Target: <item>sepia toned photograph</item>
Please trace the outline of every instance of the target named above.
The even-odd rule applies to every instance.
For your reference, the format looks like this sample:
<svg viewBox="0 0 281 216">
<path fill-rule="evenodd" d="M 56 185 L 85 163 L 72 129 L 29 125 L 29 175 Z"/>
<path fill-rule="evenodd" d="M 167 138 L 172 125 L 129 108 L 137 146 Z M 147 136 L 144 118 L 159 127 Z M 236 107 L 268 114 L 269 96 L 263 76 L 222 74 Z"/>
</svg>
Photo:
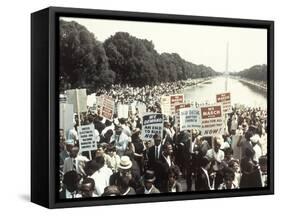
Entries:
<svg viewBox="0 0 281 216">
<path fill-rule="evenodd" d="M 56 156 L 59 162 L 59 182 L 56 188 L 60 200 L 82 199 L 86 198 L 101 199 L 101 197 L 144 196 L 202 193 L 218 191 L 237 192 L 247 189 L 258 191 L 268 188 L 269 149 L 268 92 L 268 28 L 259 28 L 153 22 L 59 16 L 59 43 L 58 63 L 59 91 L 59 141 Z"/>
</svg>

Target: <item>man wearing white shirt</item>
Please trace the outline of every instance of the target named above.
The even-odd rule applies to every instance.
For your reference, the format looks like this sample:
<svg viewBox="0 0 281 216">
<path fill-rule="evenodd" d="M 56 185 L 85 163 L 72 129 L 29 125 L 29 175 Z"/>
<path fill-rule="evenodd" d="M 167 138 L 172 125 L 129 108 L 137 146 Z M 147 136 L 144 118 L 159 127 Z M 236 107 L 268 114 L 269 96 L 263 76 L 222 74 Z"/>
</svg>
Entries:
<svg viewBox="0 0 281 216">
<path fill-rule="evenodd" d="M 71 150 L 70 153 L 70 157 L 66 158 L 64 162 L 63 171 L 63 173 L 66 173 L 73 170 L 74 172 L 75 170 L 78 174 L 85 175 L 84 169 L 85 165 L 86 162 L 89 161 L 88 158 L 87 158 L 83 156 L 78 154 L 79 152 L 79 147 L 78 145 L 74 145 Z"/>
<path fill-rule="evenodd" d="M 118 126 L 115 129 L 115 135 L 112 136 L 110 142 L 115 141 L 116 152 L 120 157 L 123 156 L 128 146 L 129 141 L 129 137 L 124 133 L 122 131 L 122 127 Z"/>
<path fill-rule="evenodd" d="M 212 163 L 212 169 L 215 174 L 214 185 L 215 188 L 217 189 L 222 182 L 223 180 L 222 176 L 220 175 L 220 171 L 223 167 L 222 168 L 221 163 L 224 159 L 224 152 L 220 149 L 223 142 L 223 138 L 221 136 L 217 136 L 213 138 L 214 141 L 213 148 L 208 150 L 206 156 Z"/>
<path fill-rule="evenodd" d="M 216 136 L 218 137 L 214 137 L 214 144 L 213 148 L 209 149 L 206 154 L 206 157 L 211 161 L 213 161 L 213 167 L 214 171 L 218 171 L 219 170 L 219 166 L 222 161 L 223 161 L 224 157 L 224 152 L 220 149 L 223 141 L 222 137 Z"/>
<path fill-rule="evenodd" d="M 104 193 L 104 189 L 108 186 L 109 186 L 109 180 L 112 173 L 111 169 L 105 166 L 104 162 L 104 158 L 101 156 L 95 158 L 95 163 L 96 161 L 97 166 L 97 170 L 91 175 L 91 178 L 94 179 L 95 183 L 95 187 L 97 195 L 100 196 Z M 96 165 L 93 163 L 92 162 L 92 166 Z M 93 169 L 95 169 L 94 167 Z"/>
</svg>

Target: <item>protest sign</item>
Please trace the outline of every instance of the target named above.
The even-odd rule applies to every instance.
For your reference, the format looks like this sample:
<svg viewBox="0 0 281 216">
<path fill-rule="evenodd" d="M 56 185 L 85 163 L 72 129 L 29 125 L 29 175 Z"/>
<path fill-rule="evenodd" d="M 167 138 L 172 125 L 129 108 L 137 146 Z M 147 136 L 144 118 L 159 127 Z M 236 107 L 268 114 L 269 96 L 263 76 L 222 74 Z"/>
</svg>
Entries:
<svg viewBox="0 0 281 216">
<path fill-rule="evenodd" d="M 142 120 L 143 124 L 142 129 L 142 136 L 143 140 L 152 140 L 154 135 L 155 134 L 159 134 L 161 137 L 162 139 L 163 135 L 163 127 L 164 119 L 162 114 L 156 113 L 146 113 L 148 114 L 144 114 Z"/>
<path fill-rule="evenodd" d="M 161 105 L 161 108 L 162 114 L 167 115 L 167 116 L 171 115 L 171 105 L 170 96 L 162 96 L 160 101 Z"/>
<path fill-rule="evenodd" d="M 147 111 L 146 104 L 139 102 L 138 104 L 137 102 L 136 109 L 137 113 L 138 112 L 139 117 L 143 116 Z"/>
<path fill-rule="evenodd" d="M 118 104 L 117 107 L 117 112 L 118 118 L 126 118 L 126 119 L 128 118 L 129 106 L 130 105 L 124 104 Z"/>
<path fill-rule="evenodd" d="M 106 118 L 110 120 L 113 118 L 114 110 L 114 100 L 109 96 L 103 96 L 103 99 L 101 111 L 101 115 Z"/>
<path fill-rule="evenodd" d="M 67 138 L 68 132 L 69 130 L 73 128 L 74 125 L 73 120 L 73 113 L 74 115 L 73 108 L 73 104 L 60 103 L 60 107 L 59 112 L 60 110 L 59 117 L 59 123 L 60 129 L 64 129 L 65 135 Z"/>
<path fill-rule="evenodd" d="M 87 112 L 87 98 L 86 89 L 71 89 L 66 91 L 67 101 L 68 104 L 73 104 L 74 112 L 78 113 L 83 112 Z"/>
<path fill-rule="evenodd" d="M 186 130 L 197 129 L 201 129 L 201 116 L 200 109 L 198 108 L 191 107 L 189 108 L 182 108 L 179 110 L 180 122 L 180 131 Z"/>
<path fill-rule="evenodd" d="M 170 111 L 171 115 L 174 115 L 175 113 L 175 106 L 180 104 L 184 103 L 184 95 L 182 94 L 179 94 L 175 95 L 171 95 L 170 98 Z"/>
<path fill-rule="evenodd" d="M 210 136 L 222 134 L 224 133 L 224 126 L 222 109 L 221 105 L 211 105 L 213 106 L 209 106 L 201 107 L 201 131 L 203 136 Z"/>
<path fill-rule="evenodd" d="M 227 93 L 223 93 L 219 94 L 216 95 L 216 101 L 217 103 L 221 103 L 222 104 L 222 108 L 224 113 L 230 113 L 232 112 L 231 101 L 231 95 L 228 91 Z"/>
<path fill-rule="evenodd" d="M 96 93 L 94 93 L 92 94 L 87 96 L 87 106 L 92 107 L 94 107 L 92 108 L 96 107 Z"/>
<path fill-rule="evenodd" d="M 190 104 L 178 104 L 180 105 L 176 105 L 175 108 L 175 124 L 178 129 L 180 126 L 180 115 L 179 113 L 180 109 L 185 108 L 191 107 L 190 106 Z"/>
<path fill-rule="evenodd" d="M 79 141 L 80 151 L 87 151 L 96 150 L 97 148 L 97 143 L 95 137 L 95 131 L 94 124 L 90 124 L 88 125 L 78 126 L 78 133 Z"/>
<path fill-rule="evenodd" d="M 101 108 L 103 104 L 103 97 L 105 96 L 101 95 L 100 96 L 96 96 L 96 103 L 97 107 Z"/>
</svg>

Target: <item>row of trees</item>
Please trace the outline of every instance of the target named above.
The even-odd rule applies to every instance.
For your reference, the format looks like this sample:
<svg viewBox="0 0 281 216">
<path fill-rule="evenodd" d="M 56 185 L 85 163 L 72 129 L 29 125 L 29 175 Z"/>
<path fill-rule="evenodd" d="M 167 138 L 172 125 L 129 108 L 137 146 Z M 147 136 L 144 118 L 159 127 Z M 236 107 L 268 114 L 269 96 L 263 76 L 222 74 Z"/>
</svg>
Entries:
<svg viewBox="0 0 281 216">
<path fill-rule="evenodd" d="M 253 66 L 250 68 L 244 70 L 237 73 L 232 73 L 231 75 L 244 77 L 245 78 L 258 81 L 267 81 L 267 65 L 263 64 L 264 65 L 257 65 Z"/>
<path fill-rule="evenodd" d="M 85 87 L 92 91 L 100 87 L 110 86 L 112 84 L 130 84 L 134 86 L 153 85 L 162 82 L 183 80 L 218 75 L 212 68 L 202 65 L 196 65 L 183 59 L 177 53 L 164 53 L 160 54 L 155 50 L 153 42 L 145 39 L 139 39 L 125 32 L 119 32 L 105 40 L 104 43 L 99 42 L 93 33 L 89 32 L 85 27 L 75 22 L 67 22 L 61 19 L 60 24 L 60 84 L 61 90 L 68 88 L 74 88 Z"/>
</svg>

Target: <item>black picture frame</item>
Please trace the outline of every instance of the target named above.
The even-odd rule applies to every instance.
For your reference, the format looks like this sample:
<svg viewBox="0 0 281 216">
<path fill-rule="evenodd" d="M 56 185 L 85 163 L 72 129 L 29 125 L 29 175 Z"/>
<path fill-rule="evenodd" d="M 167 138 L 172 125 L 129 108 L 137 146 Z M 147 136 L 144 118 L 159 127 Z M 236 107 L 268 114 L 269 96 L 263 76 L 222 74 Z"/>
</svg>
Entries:
<svg viewBox="0 0 281 216">
<path fill-rule="evenodd" d="M 274 21 L 239 19 L 208 17 L 164 14 L 146 13 L 118 11 L 50 7 L 36 12 L 31 15 L 31 201 L 48 208 L 56 208 L 120 204 L 185 200 L 213 198 L 231 197 L 274 194 Z M 97 18 L 119 20 L 142 21 L 169 23 L 173 23 L 224 26 L 238 27 L 261 28 L 267 29 L 268 84 L 267 98 L 268 102 L 267 108 L 268 112 L 268 155 L 269 159 L 268 164 L 268 176 L 269 182 L 267 188 L 251 189 L 239 189 L 239 191 L 220 191 L 194 192 L 171 194 L 164 194 L 144 196 L 118 197 L 101 197 L 97 199 L 84 199 L 66 200 L 60 201 L 56 193 L 57 189 L 58 173 L 58 157 L 55 157 L 57 151 L 58 145 L 56 145 L 58 138 L 58 100 L 59 96 L 58 85 L 58 56 L 59 42 L 58 38 L 59 26 L 58 19 L 60 16 L 69 17 Z"/>
</svg>

